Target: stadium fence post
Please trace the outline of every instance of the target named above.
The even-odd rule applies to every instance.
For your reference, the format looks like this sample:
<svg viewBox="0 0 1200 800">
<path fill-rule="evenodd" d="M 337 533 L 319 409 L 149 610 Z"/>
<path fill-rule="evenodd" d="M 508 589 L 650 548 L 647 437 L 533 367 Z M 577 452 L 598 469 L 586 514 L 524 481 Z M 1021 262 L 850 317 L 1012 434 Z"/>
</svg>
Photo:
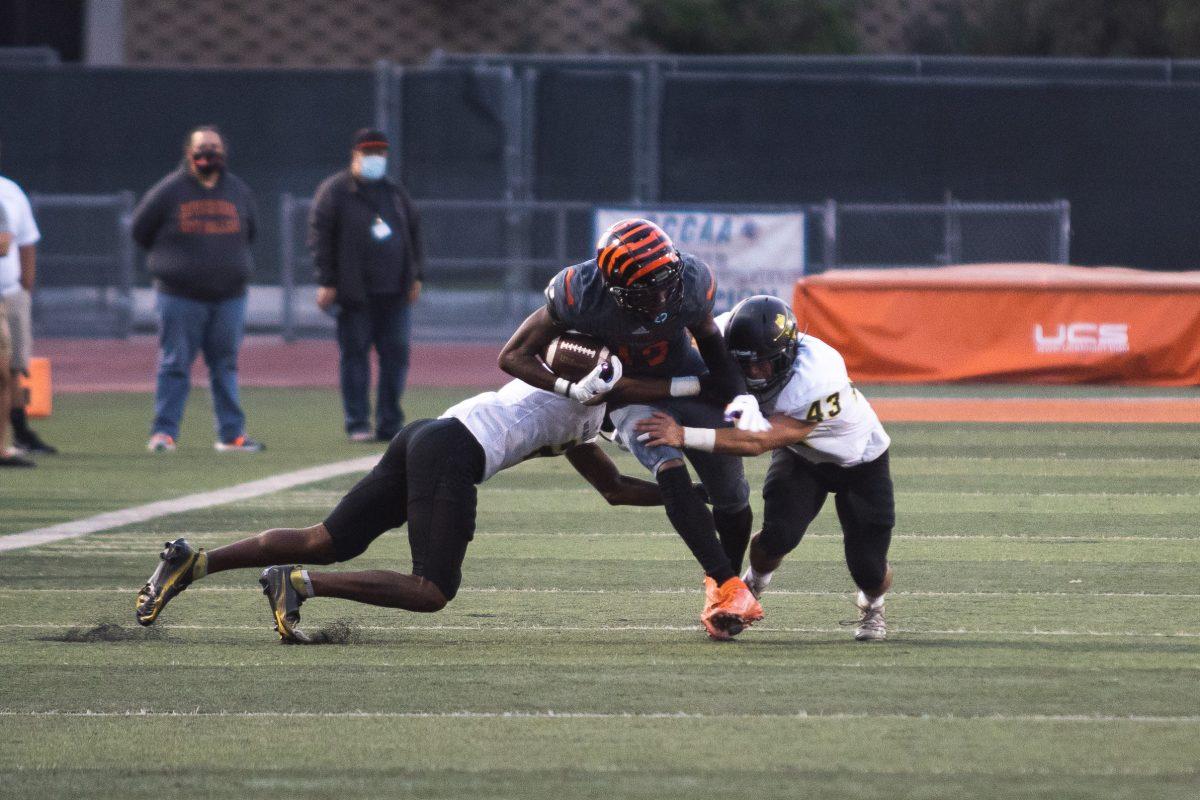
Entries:
<svg viewBox="0 0 1200 800">
<path fill-rule="evenodd" d="M 289 192 L 283 192 L 280 196 L 279 215 L 280 237 L 280 272 L 282 337 L 285 342 L 292 342 L 296 339 L 295 328 L 294 301 L 295 287 L 295 237 L 292 225 L 296 206 L 294 196 Z"/>
</svg>

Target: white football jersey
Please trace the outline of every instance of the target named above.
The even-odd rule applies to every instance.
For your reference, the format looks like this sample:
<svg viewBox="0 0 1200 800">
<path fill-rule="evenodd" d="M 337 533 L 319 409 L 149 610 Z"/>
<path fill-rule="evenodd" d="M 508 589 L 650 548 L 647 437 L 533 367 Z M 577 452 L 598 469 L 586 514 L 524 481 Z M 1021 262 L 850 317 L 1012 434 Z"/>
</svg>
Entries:
<svg viewBox="0 0 1200 800">
<path fill-rule="evenodd" d="M 805 335 L 802 339 L 788 380 L 774 400 L 765 404 L 763 414 L 782 413 L 801 421 L 816 421 L 817 425 L 800 444 L 789 446 L 792 451 L 814 463 L 831 463 L 848 467 L 872 461 L 880 456 L 890 446 L 890 439 L 870 404 L 851 383 L 843 358 L 834 348 L 813 336 Z"/>
<path fill-rule="evenodd" d="M 605 411 L 605 405 L 585 406 L 569 398 L 536 388 L 518 380 L 512 380 L 496 392 L 486 392 L 467 399 L 446 410 L 439 418 L 455 418 L 461 421 L 483 448 L 486 460 L 483 481 L 499 472 L 531 457 L 559 455 L 576 445 L 594 441 L 599 434 Z"/>
</svg>

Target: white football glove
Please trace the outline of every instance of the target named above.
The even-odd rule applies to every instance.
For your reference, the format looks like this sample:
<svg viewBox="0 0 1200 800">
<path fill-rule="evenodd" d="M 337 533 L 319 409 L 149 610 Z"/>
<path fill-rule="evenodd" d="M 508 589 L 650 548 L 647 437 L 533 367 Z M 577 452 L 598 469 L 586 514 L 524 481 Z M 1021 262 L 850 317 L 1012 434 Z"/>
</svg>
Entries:
<svg viewBox="0 0 1200 800">
<path fill-rule="evenodd" d="M 726 421 L 734 422 L 734 427 L 739 430 L 754 432 L 763 432 L 771 430 L 771 426 L 761 412 L 756 398 L 749 394 L 743 394 L 735 397 L 725 408 L 724 417 Z"/>
<path fill-rule="evenodd" d="M 606 378 L 601 375 L 605 367 L 604 363 L 598 364 L 589 374 L 579 381 L 571 384 L 568 394 L 571 398 L 582 404 L 589 405 L 596 405 L 612 389 L 622 376 L 623 367 L 618 357 L 613 356 L 608 360 L 611 367 L 610 375 Z"/>
</svg>

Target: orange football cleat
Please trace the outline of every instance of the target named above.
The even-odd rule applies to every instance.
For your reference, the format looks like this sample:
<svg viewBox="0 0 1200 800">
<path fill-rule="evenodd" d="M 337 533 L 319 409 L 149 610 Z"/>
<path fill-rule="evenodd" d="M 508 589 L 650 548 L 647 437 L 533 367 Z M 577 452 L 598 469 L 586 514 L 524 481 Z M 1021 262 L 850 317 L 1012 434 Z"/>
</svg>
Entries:
<svg viewBox="0 0 1200 800">
<path fill-rule="evenodd" d="M 714 624 L 713 619 L 719 602 L 718 595 L 719 589 L 714 579 L 706 575 L 704 579 L 705 597 L 705 603 L 701 617 L 701 621 L 709 636 L 717 640 L 727 640 L 733 637 L 728 632 Z"/>
<path fill-rule="evenodd" d="M 742 580 L 736 577 L 729 579 L 719 587 L 712 578 L 706 576 L 705 580 L 706 602 L 700 619 L 710 637 L 716 640 L 728 640 L 764 616 L 762 607 Z"/>
</svg>

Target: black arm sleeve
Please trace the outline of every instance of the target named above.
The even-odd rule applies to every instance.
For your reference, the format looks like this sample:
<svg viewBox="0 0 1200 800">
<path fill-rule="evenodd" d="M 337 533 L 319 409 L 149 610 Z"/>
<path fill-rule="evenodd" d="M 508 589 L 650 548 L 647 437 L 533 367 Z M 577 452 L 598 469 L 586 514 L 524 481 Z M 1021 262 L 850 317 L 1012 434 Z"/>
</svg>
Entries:
<svg viewBox="0 0 1200 800">
<path fill-rule="evenodd" d="M 697 347 L 710 373 L 702 383 L 705 390 L 724 402 L 728 402 L 734 397 L 748 392 L 744 377 L 740 369 L 730 354 L 720 333 L 714 333 L 709 336 L 696 339 Z"/>
</svg>

